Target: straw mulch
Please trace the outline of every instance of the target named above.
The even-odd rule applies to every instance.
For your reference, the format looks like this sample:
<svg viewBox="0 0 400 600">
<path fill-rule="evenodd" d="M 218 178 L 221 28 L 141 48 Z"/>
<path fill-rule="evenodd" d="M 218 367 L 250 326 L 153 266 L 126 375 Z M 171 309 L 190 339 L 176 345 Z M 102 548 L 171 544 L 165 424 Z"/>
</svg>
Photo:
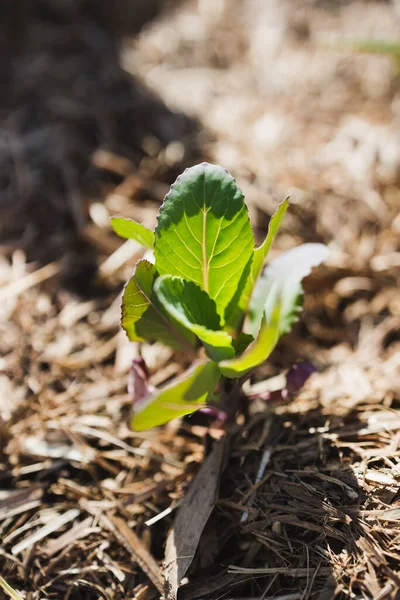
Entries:
<svg viewBox="0 0 400 600">
<path fill-rule="evenodd" d="M 139 161 L 99 148 L 89 159 L 102 175 L 100 200 L 91 204 L 80 239 L 93 251 L 98 269 L 90 286 L 88 275 L 70 276 L 82 259 L 79 248 L 48 264 L 28 262 L 22 249 L 0 259 L 1 372 L 0 377 L 0 586 L 9 585 L 25 599 L 157 599 L 162 593 L 174 597 L 176 554 L 187 570 L 178 596 L 183 600 L 233 598 L 296 600 L 340 598 L 397 599 L 400 594 L 400 302 L 399 298 L 400 234 L 400 94 L 395 64 L 390 57 L 355 53 L 336 40 L 370 36 L 398 39 L 400 19 L 392 4 L 382 2 L 316 3 L 211 1 L 186 4 L 125 45 L 122 62 L 165 99 L 172 111 L 182 111 L 203 125 L 202 151 L 198 158 L 218 162 L 230 170 L 246 194 L 257 237 L 261 238 L 278 201 L 290 190 L 294 202 L 272 254 L 306 241 L 325 241 L 332 251 L 327 263 L 306 280 L 306 311 L 294 332 L 282 340 L 269 362 L 260 369 L 248 392 L 266 395 L 285 386 L 285 372 L 297 361 L 312 361 L 317 370 L 298 393 L 280 401 L 253 400 L 247 422 L 241 416 L 227 433 L 199 415 L 140 435 L 127 427 L 131 399 L 127 392 L 128 371 L 138 350 L 119 329 L 120 292 L 142 250 L 132 242 L 120 243 L 110 231 L 109 215 L 124 213 L 152 227 L 161 200 L 195 140 L 164 143 L 149 135 Z M 157 386 L 184 369 L 184 359 L 156 344 L 141 349 Z M 168 533 L 176 518 L 175 539 Z"/>
</svg>

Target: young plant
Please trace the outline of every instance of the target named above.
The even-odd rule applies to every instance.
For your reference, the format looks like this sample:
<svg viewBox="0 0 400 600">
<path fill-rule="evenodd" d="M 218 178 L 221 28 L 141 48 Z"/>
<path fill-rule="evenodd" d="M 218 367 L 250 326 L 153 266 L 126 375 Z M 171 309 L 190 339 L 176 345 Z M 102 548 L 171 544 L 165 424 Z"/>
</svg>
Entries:
<svg viewBox="0 0 400 600">
<path fill-rule="evenodd" d="M 153 251 L 152 259 L 142 259 L 137 263 L 133 276 L 124 289 L 122 309 L 122 325 L 131 341 L 158 341 L 198 358 L 189 370 L 159 390 L 151 391 L 135 401 L 133 409 L 132 428 L 141 430 L 162 424 L 174 418 L 189 414 L 210 403 L 216 405 L 229 387 L 228 380 L 236 380 L 236 388 L 270 355 L 280 337 L 289 331 L 300 314 L 303 296 L 301 280 L 329 255 L 326 246 L 317 243 L 305 244 L 284 253 L 264 267 L 267 255 L 289 205 L 287 197 L 280 205 L 271 219 L 266 239 L 256 248 L 243 194 L 230 174 L 219 166 L 203 163 L 186 170 L 171 187 L 160 209 L 154 233 L 132 220 L 117 217 L 112 220 L 114 230 L 124 238 L 132 238 Z"/>
</svg>

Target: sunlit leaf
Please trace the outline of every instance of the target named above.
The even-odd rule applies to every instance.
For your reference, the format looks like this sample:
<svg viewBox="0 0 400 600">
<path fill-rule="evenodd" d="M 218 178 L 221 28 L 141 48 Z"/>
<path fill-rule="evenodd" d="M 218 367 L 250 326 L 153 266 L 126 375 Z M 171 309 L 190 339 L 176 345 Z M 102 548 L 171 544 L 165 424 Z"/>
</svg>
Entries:
<svg viewBox="0 0 400 600">
<path fill-rule="evenodd" d="M 153 286 L 156 275 L 155 266 L 146 260 L 142 260 L 137 263 L 134 275 L 125 287 L 122 306 L 122 326 L 125 330 L 130 340 L 135 341 L 145 340 L 150 341 L 157 340 L 176 349 L 194 347 L 194 336 L 166 314 L 153 291 Z"/>
<path fill-rule="evenodd" d="M 247 310 L 249 301 L 251 297 L 255 284 L 262 271 L 265 261 L 276 235 L 278 232 L 286 212 L 289 206 L 289 198 L 285 198 L 280 204 L 271 218 L 269 223 L 267 235 L 263 243 L 259 247 L 255 249 L 249 277 L 244 291 L 239 304 L 243 310 Z"/>
<path fill-rule="evenodd" d="M 157 270 L 161 275 L 165 274 L 179 276 L 200 286 L 215 301 L 218 314 L 224 319 L 225 310 L 237 290 L 239 281 L 244 288 L 245 282 L 242 278 L 242 273 L 252 255 L 254 242 L 247 209 L 242 193 L 229 173 L 219 166 L 203 163 L 185 171 L 177 180 L 166 197 L 158 216 L 158 224 L 155 231 L 155 258 Z"/>
<path fill-rule="evenodd" d="M 240 308 L 240 302 L 250 276 L 252 264 L 254 256 L 254 251 L 248 261 L 242 273 L 241 279 L 238 284 L 237 289 L 225 310 L 225 326 L 228 331 L 237 331 L 240 327 L 244 314 L 244 310 Z"/>
<path fill-rule="evenodd" d="M 293 324 L 297 321 L 302 305 L 302 279 L 310 273 L 312 268 L 318 265 L 328 257 L 329 252 L 326 246 L 319 244 L 304 244 L 283 254 L 269 264 L 258 281 L 252 298 L 246 332 L 257 336 L 255 340 L 244 352 L 240 357 L 221 362 L 219 366 L 222 374 L 228 377 L 240 377 L 266 360 L 274 348 L 279 338 L 290 330 Z"/>
<path fill-rule="evenodd" d="M 330 250 L 323 244 L 315 243 L 306 243 L 283 253 L 268 264 L 254 289 L 249 308 L 248 318 L 243 330 L 256 336 L 264 313 L 268 321 L 277 304 L 282 304 L 282 313 L 280 317 L 280 327 L 279 334 L 282 335 L 290 330 L 292 324 L 296 321 L 301 310 L 302 298 L 303 293 L 301 283 L 304 278 L 311 273 L 312 268 L 317 266 L 327 259 Z"/>
<path fill-rule="evenodd" d="M 279 327 L 280 307 L 278 306 L 268 325 L 264 316 L 257 339 L 250 345 L 240 357 L 224 361 L 219 364 L 220 371 L 225 376 L 231 378 L 237 378 L 241 377 L 266 360 L 274 348 L 279 338 Z"/>
<path fill-rule="evenodd" d="M 161 304 L 173 318 L 197 336 L 204 345 L 210 358 L 217 362 L 233 357 L 235 353 L 231 338 L 227 332 L 221 330 L 220 323 L 220 318 L 217 313 L 215 303 L 204 290 L 191 281 L 187 281 L 179 277 L 165 275 L 156 279 L 155 290 Z"/>
<path fill-rule="evenodd" d="M 154 244 L 154 232 L 148 229 L 144 226 L 131 219 L 120 217 L 111 217 L 111 224 L 116 234 L 125 239 L 132 239 L 136 241 L 146 248 L 152 249 Z"/>
<path fill-rule="evenodd" d="M 351 40 L 347 39 L 338 41 L 336 45 L 338 47 L 349 47 L 354 50 L 367 53 L 391 55 L 400 60 L 400 43 L 397 41 L 392 41 L 384 39 L 376 39 L 372 38 L 370 39 L 355 39 Z"/>
<path fill-rule="evenodd" d="M 204 406 L 208 399 L 212 397 L 220 377 L 220 373 L 216 364 L 212 362 L 204 362 L 194 366 L 172 382 L 148 397 L 135 404 L 131 424 L 134 429 L 139 431 L 163 424 L 175 418 L 189 414 Z"/>
</svg>

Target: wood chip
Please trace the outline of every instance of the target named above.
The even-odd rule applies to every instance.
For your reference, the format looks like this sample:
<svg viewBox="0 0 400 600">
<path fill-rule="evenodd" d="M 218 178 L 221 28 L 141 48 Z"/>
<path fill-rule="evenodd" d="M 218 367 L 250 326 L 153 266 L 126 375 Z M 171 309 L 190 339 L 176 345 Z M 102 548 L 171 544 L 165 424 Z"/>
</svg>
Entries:
<svg viewBox="0 0 400 600">
<path fill-rule="evenodd" d="M 60 265 L 54 262 L 48 264 L 41 268 L 23 277 L 0 288 L 0 301 L 15 297 L 27 290 L 51 278 L 60 272 Z"/>
<path fill-rule="evenodd" d="M 191 485 L 190 489 L 179 510 L 171 531 L 168 535 L 165 556 L 164 575 L 167 587 L 167 599 L 176 600 L 180 583 L 191 563 L 194 557 L 201 535 L 216 502 L 220 475 L 225 453 L 227 448 L 227 436 L 216 443 L 211 453 L 205 460 Z"/>
<path fill-rule="evenodd" d="M 143 571 L 149 578 L 160 593 L 163 594 L 164 588 L 160 570 L 156 562 L 152 556 L 147 550 L 136 534 L 132 531 L 124 520 L 114 515 L 107 517 L 101 514 L 100 519 L 101 525 L 111 531 L 128 551 Z"/>
<path fill-rule="evenodd" d="M 49 523 L 33 534 L 29 536 L 19 543 L 12 547 L 11 552 L 16 555 L 22 552 L 35 544 L 74 519 L 78 517 L 80 513 L 80 509 L 70 509 L 65 513 L 57 516 Z"/>
</svg>

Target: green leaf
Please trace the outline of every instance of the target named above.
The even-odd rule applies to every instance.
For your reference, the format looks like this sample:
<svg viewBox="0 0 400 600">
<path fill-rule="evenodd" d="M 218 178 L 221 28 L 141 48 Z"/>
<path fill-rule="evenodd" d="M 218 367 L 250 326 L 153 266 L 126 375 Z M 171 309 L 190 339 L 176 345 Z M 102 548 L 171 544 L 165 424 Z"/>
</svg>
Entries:
<svg viewBox="0 0 400 600">
<path fill-rule="evenodd" d="M 317 243 L 307 243 L 286 251 L 268 264 L 256 285 L 250 303 L 248 317 L 244 325 L 244 331 L 255 336 L 260 326 L 264 313 L 268 321 L 277 304 L 282 304 L 283 313 L 280 317 L 280 330 L 278 334 L 282 335 L 290 330 L 292 324 L 297 320 L 297 316 L 301 309 L 302 293 L 301 281 L 311 272 L 312 268 L 322 263 L 329 256 L 329 250 L 325 245 Z"/>
<path fill-rule="evenodd" d="M 382 54 L 392 56 L 396 63 L 397 71 L 400 71 L 400 43 L 394 41 L 373 39 L 365 40 L 355 40 L 352 42 L 350 42 L 352 48 L 361 52 L 369 52 L 375 54 Z"/>
<path fill-rule="evenodd" d="M 289 206 L 289 196 L 281 202 L 273 216 L 271 218 L 269 223 L 267 235 L 263 243 L 257 248 L 254 251 L 250 274 L 239 302 L 239 306 L 242 311 L 246 313 L 256 283 L 264 265 L 265 261 L 276 235 L 278 232 L 286 212 Z"/>
<path fill-rule="evenodd" d="M 243 271 L 252 255 L 254 242 L 247 209 L 243 195 L 230 174 L 224 169 L 218 166 L 203 163 L 185 171 L 175 182 L 165 199 L 158 216 L 158 222 L 155 232 L 155 258 L 157 270 L 161 275 L 167 274 L 179 276 L 200 286 L 215 301 L 218 313 L 223 319 L 226 308 L 233 297 L 241 280 Z"/>
<path fill-rule="evenodd" d="M 391 55 L 399 59 L 400 59 L 400 43 L 396 41 L 392 41 L 384 39 L 372 39 L 355 39 L 351 40 L 347 39 L 338 41 L 335 47 L 349 47 L 354 50 L 362 52 L 377 54 L 384 54 Z"/>
<path fill-rule="evenodd" d="M 310 273 L 312 268 L 318 265 L 327 258 L 329 252 L 326 246 L 322 244 L 304 244 L 283 254 L 269 264 L 258 281 L 252 299 L 249 314 L 249 320 L 245 325 L 246 332 L 254 335 L 258 334 L 256 339 L 239 358 L 221 362 L 219 366 L 223 375 L 227 377 L 241 377 L 266 360 L 274 348 L 279 338 L 290 330 L 291 326 L 297 321 L 302 306 L 302 279 Z"/>
<path fill-rule="evenodd" d="M 204 290 L 194 283 L 175 276 L 163 275 L 157 279 L 154 288 L 160 302 L 168 313 L 178 322 L 197 336 L 204 345 L 210 358 L 216 362 L 233 357 L 235 353 L 232 343 L 232 339 L 227 332 L 221 330 L 220 323 L 220 318 L 217 312 L 215 303 Z"/>
<path fill-rule="evenodd" d="M 178 323 L 169 317 L 164 311 L 153 291 L 153 286 L 156 275 L 155 266 L 146 260 L 140 260 L 137 264 L 134 275 L 125 287 L 122 305 L 122 325 L 131 341 L 152 341 L 157 340 L 176 349 L 193 348 L 195 344 L 194 336 Z"/>
<path fill-rule="evenodd" d="M 250 275 L 254 252 L 253 252 L 243 271 L 235 293 L 225 310 L 225 317 L 226 329 L 229 331 L 236 331 L 240 328 L 240 324 L 243 319 L 244 312 L 240 308 L 239 303 Z"/>
<path fill-rule="evenodd" d="M 146 248 L 152 249 L 154 244 L 154 233 L 141 224 L 131 219 L 120 217 L 111 217 L 111 224 L 116 234 L 125 239 L 132 239 L 136 241 Z"/>
<path fill-rule="evenodd" d="M 135 404 L 131 425 L 133 429 L 140 431 L 163 424 L 175 418 L 189 414 L 204 406 L 209 398 L 211 398 L 220 378 L 220 374 L 217 365 L 212 362 L 204 362 L 194 366 L 172 382 L 148 397 Z"/>
<path fill-rule="evenodd" d="M 324 46 L 331 49 L 342 50 L 348 48 L 352 50 L 365 53 L 380 54 L 391 56 L 394 60 L 396 65 L 397 71 L 400 71 L 400 43 L 394 40 L 367 38 L 365 39 L 340 39 L 333 43 L 324 44 Z"/>
<path fill-rule="evenodd" d="M 240 357 L 221 362 L 218 366 L 223 376 L 230 378 L 237 378 L 241 377 L 266 360 L 274 348 L 279 338 L 279 329 L 280 307 L 278 306 L 272 316 L 273 317 L 267 325 L 265 316 L 262 322 L 259 334 L 257 338 L 244 352 Z"/>
<path fill-rule="evenodd" d="M 233 341 L 233 345 L 235 349 L 235 354 L 237 355 L 241 355 L 254 340 L 254 337 L 250 334 L 245 333 L 241 332 Z"/>
</svg>

